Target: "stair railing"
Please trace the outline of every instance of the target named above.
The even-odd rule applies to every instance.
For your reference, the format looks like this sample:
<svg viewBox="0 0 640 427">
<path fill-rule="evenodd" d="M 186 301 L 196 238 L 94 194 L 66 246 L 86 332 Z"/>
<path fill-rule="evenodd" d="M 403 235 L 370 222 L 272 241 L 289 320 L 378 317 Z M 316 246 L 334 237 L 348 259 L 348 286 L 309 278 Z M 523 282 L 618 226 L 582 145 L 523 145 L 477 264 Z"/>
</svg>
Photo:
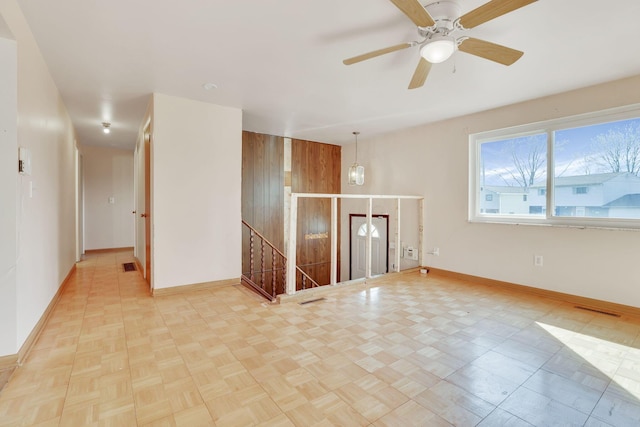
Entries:
<svg viewBox="0 0 640 427">
<path fill-rule="evenodd" d="M 271 301 L 275 301 L 277 295 L 286 293 L 287 257 L 279 250 L 259 232 L 244 220 L 241 223 L 245 226 L 249 233 L 249 243 L 248 252 L 243 257 L 243 263 L 242 282 L 261 295 Z M 296 266 L 296 270 L 300 273 L 300 282 L 296 276 L 297 287 L 301 289 L 320 286 L 317 282 L 301 269 L 300 267 Z M 245 261 L 248 261 L 248 267 L 249 271 L 245 271 Z M 256 258 L 259 258 L 259 266 L 256 265 Z"/>
</svg>

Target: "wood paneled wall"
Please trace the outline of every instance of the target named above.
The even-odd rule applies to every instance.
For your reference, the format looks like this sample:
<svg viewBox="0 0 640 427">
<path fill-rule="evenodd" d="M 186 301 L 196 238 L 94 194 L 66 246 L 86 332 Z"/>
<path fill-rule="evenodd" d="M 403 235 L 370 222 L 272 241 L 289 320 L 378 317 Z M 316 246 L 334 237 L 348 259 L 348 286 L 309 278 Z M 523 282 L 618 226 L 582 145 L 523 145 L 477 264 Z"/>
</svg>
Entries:
<svg viewBox="0 0 640 427">
<path fill-rule="evenodd" d="M 279 137 L 243 131 L 242 161 L 242 219 L 248 222 L 276 246 L 280 251 L 284 251 L 284 137 Z"/>
<path fill-rule="evenodd" d="M 275 247 L 284 253 L 284 138 L 244 131 L 242 141 L 242 218 L 270 241 Z M 284 293 L 285 284 L 282 279 L 282 272 L 283 268 L 279 259 L 276 261 L 279 266 L 272 270 L 273 263 L 272 252 L 266 246 L 263 254 L 259 239 L 255 239 L 253 258 L 254 260 L 253 271 L 257 276 L 263 275 L 261 271 L 264 263 L 267 287 L 266 292 L 272 294 L 272 275 L 276 274 L 276 293 Z M 242 243 L 242 272 L 248 277 L 252 276 L 251 266 L 250 233 L 247 228 L 243 226 Z"/>
<path fill-rule="evenodd" d="M 331 201 L 327 199 L 300 199 L 298 213 L 297 242 L 297 264 L 308 274 L 321 285 L 328 284 L 330 279 L 331 242 L 330 238 L 331 224 Z M 341 147 L 339 146 L 301 140 L 292 139 L 292 193 L 327 193 L 336 194 L 341 192 Z M 305 235 L 312 235 L 316 237 L 323 233 L 328 233 L 329 238 L 321 238 L 305 239 Z"/>
<path fill-rule="evenodd" d="M 284 138 L 244 131 L 243 135 L 242 196 L 242 218 L 262 234 L 280 250 L 284 252 L 284 211 L 285 183 L 284 160 Z M 330 234 L 331 226 L 331 200 L 304 199 L 299 201 L 298 218 L 298 235 L 297 264 L 319 284 L 324 285 L 330 283 L 330 257 L 331 239 L 320 236 L 324 233 Z M 341 181 L 341 147 L 327 144 L 293 139 L 291 145 L 291 191 L 302 193 L 340 193 Z M 249 232 L 243 229 L 243 273 L 250 276 Z M 254 247 L 254 273 L 261 267 L 262 254 L 256 253 Z M 280 277 L 282 272 L 276 271 L 278 293 L 285 291 Z M 265 254 L 264 259 L 267 266 L 271 265 L 271 252 Z M 305 234 L 315 238 L 305 240 Z"/>
</svg>

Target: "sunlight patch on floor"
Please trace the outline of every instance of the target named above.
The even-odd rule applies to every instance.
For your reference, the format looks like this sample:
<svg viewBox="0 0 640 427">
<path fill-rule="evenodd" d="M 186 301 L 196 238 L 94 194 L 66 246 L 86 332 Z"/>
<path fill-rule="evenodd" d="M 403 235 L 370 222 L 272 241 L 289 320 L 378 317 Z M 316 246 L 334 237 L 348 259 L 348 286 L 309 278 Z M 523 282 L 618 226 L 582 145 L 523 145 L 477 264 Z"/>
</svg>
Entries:
<svg viewBox="0 0 640 427">
<path fill-rule="evenodd" d="M 614 381 L 628 393 L 636 399 L 640 400 L 640 388 L 637 381 L 627 378 L 631 376 L 640 376 L 640 349 L 620 344 L 540 322 L 535 323 L 595 368 Z"/>
</svg>

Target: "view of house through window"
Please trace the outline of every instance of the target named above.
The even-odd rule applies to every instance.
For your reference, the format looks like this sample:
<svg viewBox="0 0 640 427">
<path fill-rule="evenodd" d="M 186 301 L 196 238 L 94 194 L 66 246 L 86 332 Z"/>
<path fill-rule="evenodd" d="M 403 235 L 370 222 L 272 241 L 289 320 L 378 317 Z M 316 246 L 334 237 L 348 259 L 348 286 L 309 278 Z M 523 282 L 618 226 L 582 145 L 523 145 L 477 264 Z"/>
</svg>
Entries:
<svg viewBox="0 0 640 427">
<path fill-rule="evenodd" d="M 479 178 L 480 192 L 480 213 L 484 214 L 519 215 L 540 215 L 546 211 L 545 197 L 536 197 L 536 202 L 534 206 L 527 196 L 532 195 L 531 189 L 537 185 L 546 181 L 547 157 L 547 134 L 542 132 L 537 134 L 482 143 L 480 147 L 480 174 Z M 536 195 L 539 193 L 536 187 Z"/>
<path fill-rule="evenodd" d="M 475 142 L 476 164 L 475 179 L 476 195 L 474 199 L 476 215 L 487 217 L 513 217 L 537 219 L 592 218 L 621 220 L 640 219 L 640 117 L 603 122 L 593 120 L 587 125 L 573 127 L 557 122 L 534 133 L 516 135 L 511 129 L 511 136 L 507 134 Z M 552 182 L 552 188 L 548 188 L 548 181 Z M 552 179 L 548 180 L 548 174 L 553 174 Z"/>
<path fill-rule="evenodd" d="M 640 140 L 640 119 L 630 119 L 555 131 L 554 138 L 554 195 L 555 215 L 573 217 L 621 218 L 640 218 Z"/>
</svg>

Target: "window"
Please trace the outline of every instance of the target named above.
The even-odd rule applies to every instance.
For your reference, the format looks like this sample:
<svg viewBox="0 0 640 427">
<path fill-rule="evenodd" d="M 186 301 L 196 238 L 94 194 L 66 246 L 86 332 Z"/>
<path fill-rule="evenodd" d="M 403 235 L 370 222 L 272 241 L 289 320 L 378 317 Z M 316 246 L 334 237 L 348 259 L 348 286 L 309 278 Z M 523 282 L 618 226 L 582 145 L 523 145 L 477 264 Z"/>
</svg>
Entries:
<svg viewBox="0 0 640 427">
<path fill-rule="evenodd" d="M 358 232 L 357 231 L 358 236 L 367 236 L 367 224 L 365 223 L 359 227 Z M 376 227 L 372 223 L 372 230 L 371 234 L 372 238 L 379 238 L 379 232 Z"/>
<path fill-rule="evenodd" d="M 640 228 L 640 107 L 626 108 L 483 133 L 470 136 L 471 166 L 470 180 L 470 220 L 516 223 L 543 223 L 563 225 Z"/>
<path fill-rule="evenodd" d="M 567 126 L 553 131 L 555 165 L 553 195 L 555 210 L 554 214 L 558 217 L 596 218 L 602 224 L 607 221 L 640 219 L 640 113 L 636 111 L 636 117 L 592 121 L 575 126 Z"/>
<path fill-rule="evenodd" d="M 584 186 L 580 186 L 582 187 L 574 187 L 573 189 L 574 194 L 587 194 L 588 190 L 588 187 Z"/>
<path fill-rule="evenodd" d="M 495 207 L 485 203 L 479 207 L 489 214 L 492 207 L 494 215 L 523 216 L 540 215 L 531 210 L 531 203 L 526 196 L 530 191 L 531 187 L 537 184 L 546 175 L 546 165 L 547 137 L 544 132 L 527 135 L 496 139 L 482 142 L 479 146 L 480 186 L 486 190 L 491 190 L 493 194 L 486 194 L 485 202 L 494 202 Z M 544 197 L 540 197 L 541 204 L 540 209 L 544 206 Z M 490 200 L 487 196 L 492 196 Z"/>
</svg>

